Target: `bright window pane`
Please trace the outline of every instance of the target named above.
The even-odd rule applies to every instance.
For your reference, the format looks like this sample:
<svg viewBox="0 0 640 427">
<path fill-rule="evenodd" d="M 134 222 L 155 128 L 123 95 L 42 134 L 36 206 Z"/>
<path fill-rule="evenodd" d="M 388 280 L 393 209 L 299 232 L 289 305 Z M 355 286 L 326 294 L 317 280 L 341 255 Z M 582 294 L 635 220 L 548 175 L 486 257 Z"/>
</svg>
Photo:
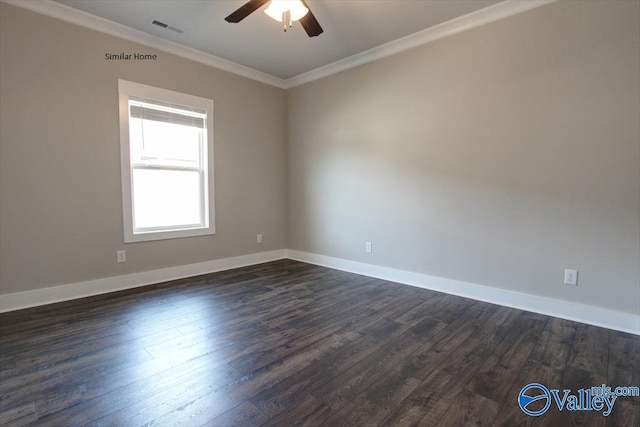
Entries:
<svg viewBox="0 0 640 427">
<path fill-rule="evenodd" d="M 154 227 L 183 226 L 195 225 L 202 226 L 201 211 L 202 213 L 199 172 L 195 171 L 158 170 L 150 169 L 132 169 L 133 177 L 134 229 L 141 229 Z"/>
</svg>

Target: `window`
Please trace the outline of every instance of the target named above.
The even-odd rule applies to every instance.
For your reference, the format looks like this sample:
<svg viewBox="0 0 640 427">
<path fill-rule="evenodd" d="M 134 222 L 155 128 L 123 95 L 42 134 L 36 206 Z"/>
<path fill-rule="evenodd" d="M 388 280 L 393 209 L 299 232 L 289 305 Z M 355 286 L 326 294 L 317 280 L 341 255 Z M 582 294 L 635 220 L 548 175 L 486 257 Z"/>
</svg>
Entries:
<svg viewBox="0 0 640 427">
<path fill-rule="evenodd" d="M 213 101 L 203 98 L 126 81 L 119 80 L 119 96 L 121 139 L 121 158 L 125 243 L 214 234 L 213 196 L 210 187 L 210 159 L 213 153 Z"/>
</svg>

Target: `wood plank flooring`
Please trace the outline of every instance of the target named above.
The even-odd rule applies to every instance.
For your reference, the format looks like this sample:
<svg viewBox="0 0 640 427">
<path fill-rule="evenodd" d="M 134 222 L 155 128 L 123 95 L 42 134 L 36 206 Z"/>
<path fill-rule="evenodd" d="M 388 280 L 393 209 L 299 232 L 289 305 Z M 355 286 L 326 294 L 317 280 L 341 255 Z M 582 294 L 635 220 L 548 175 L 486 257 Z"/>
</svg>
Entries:
<svg viewBox="0 0 640 427">
<path fill-rule="evenodd" d="M 467 425 L 640 426 L 640 397 L 619 397 L 609 418 L 596 411 L 561 411 L 553 406 L 539 418 L 523 414 L 516 401 L 523 386 L 536 381 L 550 388 L 577 390 L 597 385 L 636 386 L 640 384 L 640 337 L 293 261 L 280 261 L 0 315 L 0 426 L 283 426 L 298 425 L 357 426 L 463 426 Z"/>
</svg>

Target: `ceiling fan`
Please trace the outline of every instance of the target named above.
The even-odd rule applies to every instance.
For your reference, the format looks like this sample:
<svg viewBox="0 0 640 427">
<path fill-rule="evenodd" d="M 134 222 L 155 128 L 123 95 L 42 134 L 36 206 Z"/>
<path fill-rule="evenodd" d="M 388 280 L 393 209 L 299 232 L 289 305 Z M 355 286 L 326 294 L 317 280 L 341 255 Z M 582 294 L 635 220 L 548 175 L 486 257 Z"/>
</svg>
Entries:
<svg viewBox="0 0 640 427">
<path fill-rule="evenodd" d="M 324 31 L 309 8 L 305 0 L 288 1 L 276 0 L 250 0 L 238 9 L 225 18 L 226 21 L 232 23 L 238 23 L 265 4 L 270 2 L 269 6 L 265 12 L 274 19 L 283 22 L 285 32 L 288 26 L 292 26 L 292 21 L 299 20 L 309 37 L 316 37 Z"/>
</svg>

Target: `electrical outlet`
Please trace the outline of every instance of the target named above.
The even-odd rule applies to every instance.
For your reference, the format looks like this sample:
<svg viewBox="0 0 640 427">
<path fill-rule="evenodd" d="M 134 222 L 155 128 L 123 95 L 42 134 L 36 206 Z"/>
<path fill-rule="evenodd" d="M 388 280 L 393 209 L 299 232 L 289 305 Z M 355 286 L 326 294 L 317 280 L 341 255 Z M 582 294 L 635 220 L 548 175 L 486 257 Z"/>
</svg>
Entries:
<svg viewBox="0 0 640 427">
<path fill-rule="evenodd" d="M 366 242 L 365 245 L 365 251 L 369 253 L 373 252 L 372 251 L 372 242 Z"/>
<path fill-rule="evenodd" d="M 117 253 L 117 263 L 122 263 L 126 262 L 126 251 L 124 250 L 118 250 Z"/>
<path fill-rule="evenodd" d="M 256 238 L 257 243 L 262 243 L 263 239 L 263 238 L 262 234 L 257 234 L 257 240 Z"/>
<path fill-rule="evenodd" d="M 564 284 L 569 285 L 577 286 L 578 278 L 578 272 L 577 270 L 565 269 L 564 274 Z"/>
</svg>

